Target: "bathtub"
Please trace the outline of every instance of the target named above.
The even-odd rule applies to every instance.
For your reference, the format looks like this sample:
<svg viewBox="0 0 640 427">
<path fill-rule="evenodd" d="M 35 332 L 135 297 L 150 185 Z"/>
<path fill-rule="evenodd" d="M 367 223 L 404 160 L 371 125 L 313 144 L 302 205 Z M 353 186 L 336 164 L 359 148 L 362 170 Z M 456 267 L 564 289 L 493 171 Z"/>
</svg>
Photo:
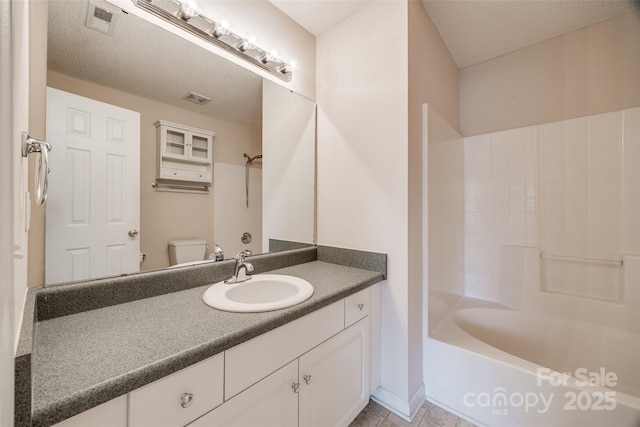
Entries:
<svg viewBox="0 0 640 427">
<path fill-rule="evenodd" d="M 425 388 L 428 399 L 479 425 L 512 427 L 519 426 L 542 427 L 640 427 L 640 335 L 591 324 L 524 312 L 514 311 L 495 303 L 463 297 L 444 315 L 439 316 L 437 325 L 429 325 L 430 335 L 425 341 Z M 429 293 L 430 306 L 438 307 L 438 313 L 452 299 Z"/>
</svg>

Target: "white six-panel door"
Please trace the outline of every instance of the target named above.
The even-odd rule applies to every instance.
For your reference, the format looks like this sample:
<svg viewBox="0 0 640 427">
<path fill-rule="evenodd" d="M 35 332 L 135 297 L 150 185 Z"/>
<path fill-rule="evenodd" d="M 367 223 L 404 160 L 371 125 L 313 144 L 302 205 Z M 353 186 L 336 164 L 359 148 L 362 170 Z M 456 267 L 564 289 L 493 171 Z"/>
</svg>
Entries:
<svg viewBox="0 0 640 427">
<path fill-rule="evenodd" d="M 49 193 L 46 210 L 46 225 L 45 284 L 79 280 L 139 271 L 139 195 L 140 113 L 47 87 L 47 139 L 53 146 L 50 156 Z"/>
</svg>

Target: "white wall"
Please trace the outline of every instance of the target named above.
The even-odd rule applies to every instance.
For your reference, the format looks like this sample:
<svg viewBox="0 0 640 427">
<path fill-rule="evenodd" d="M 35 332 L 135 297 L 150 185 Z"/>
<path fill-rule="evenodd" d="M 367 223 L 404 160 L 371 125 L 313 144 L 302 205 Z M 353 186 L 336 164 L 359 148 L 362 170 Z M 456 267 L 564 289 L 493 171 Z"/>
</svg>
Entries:
<svg viewBox="0 0 640 427">
<path fill-rule="evenodd" d="M 199 0 L 202 10 L 202 14 L 212 19 L 225 20 L 230 24 L 230 30 L 238 34 L 256 38 L 256 44 L 262 48 L 269 50 L 276 50 L 280 58 L 287 61 L 295 61 L 297 66 L 293 73 L 292 82 L 286 83 L 222 49 L 184 32 L 132 5 L 129 0 L 110 0 L 110 2 L 126 10 L 174 33 L 243 67 L 248 69 L 265 78 L 271 80 L 311 99 L 316 99 L 315 76 L 316 70 L 315 37 L 269 2 L 257 0 L 236 1 L 224 0 Z"/>
<path fill-rule="evenodd" d="M 263 115 L 262 150 L 263 184 L 262 193 L 263 197 L 262 224 L 263 236 L 262 240 L 263 251 L 268 252 L 269 238 L 307 243 L 315 242 L 315 103 L 297 94 L 291 92 L 271 82 L 263 81 Z"/>
<path fill-rule="evenodd" d="M 388 253 L 388 280 L 382 284 L 382 361 L 381 386 L 374 396 L 407 418 L 412 410 L 411 403 L 417 392 L 410 387 L 411 375 L 421 376 L 421 360 L 414 362 L 409 349 L 422 344 L 410 341 L 410 328 L 421 328 L 421 321 L 410 323 L 408 268 L 408 11 L 407 2 L 372 2 L 317 38 L 318 120 L 318 244 Z M 385 30 L 371 30 L 382 26 Z M 417 399 L 424 399 L 424 393 Z"/>
<path fill-rule="evenodd" d="M 0 389 L 0 425 L 13 425 L 14 399 L 14 358 L 27 286 L 26 271 L 27 236 L 25 226 L 27 204 L 25 192 L 28 180 L 25 174 L 28 166 L 27 161 L 20 156 L 20 133 L 28 129 L 28 85 L 29 71 L 28 2 L 3 0 L 0 4 L 0 64 L 0 129 L 0 148 L 3 152 L 0 171 L 0 192 L 2 199 L 0 210 L 0 264 L 2 271 L 0 278 L 0 325 L 1 339 L 0 366 L 2 381 Z"/>
</svg>

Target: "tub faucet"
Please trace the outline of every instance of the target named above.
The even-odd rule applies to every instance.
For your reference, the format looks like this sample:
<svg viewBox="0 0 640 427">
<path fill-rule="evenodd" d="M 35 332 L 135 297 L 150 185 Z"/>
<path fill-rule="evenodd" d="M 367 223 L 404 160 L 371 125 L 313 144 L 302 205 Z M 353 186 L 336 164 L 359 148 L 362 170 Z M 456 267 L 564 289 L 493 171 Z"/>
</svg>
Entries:
<svg viewBox="0 0 640 427">
<path fill-rule="evenodd" d="M 224 254 L 223 250 L 220 246 L 215 243 L 214 242 L 211 246 L 212 248 L 212 252 L 209 257 L 209 260 L 222 261 L 224 260 Z"/>
<path fill-rule="evenodd" d="M 246 261 L 246 257 L 251 256 L 251 251 L 245 250 L 238 253 L 235 258 L 236 262 L 234 271 L 234 275 L 224 281 L 227 284 L 231 284 L 243 282 L 251 279 L 251 275 L 247 274 L 253 272 L 254 268 L 252 264 Z"/>
</svg>

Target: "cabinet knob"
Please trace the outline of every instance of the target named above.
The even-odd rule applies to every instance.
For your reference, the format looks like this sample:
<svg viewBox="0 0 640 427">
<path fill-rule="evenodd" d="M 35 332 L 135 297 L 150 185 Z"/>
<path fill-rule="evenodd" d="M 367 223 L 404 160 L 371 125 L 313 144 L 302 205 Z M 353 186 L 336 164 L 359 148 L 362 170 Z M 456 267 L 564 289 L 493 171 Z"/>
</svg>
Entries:
<svg viewBox="0 0 640 427">
<path fill-rule="evenodd" d="M 188 408 L 193 402 L 194 395 L 191 393 L 183 393 L 181 397 L 181 407 L 184 408 Z"/>
<path fill-rule="evenodd" d="M 357 305 L 357 306 L 360 311 L 363 311 L 364 307 L 364 305 L 365 304 L 361 303 Z"/>
<path fill-rule="evenodd" d="M 303 378 L 305 382 L 308 386 L 312 381 L 312 376 L 308 374 L 306 376 L 305 374 Z"/>
<path fill-rule="evenodd" d="M 293 382 L 291 386 L 294 392 L 295 393 L 299 393 L 300 382 L 296 382 L 294 384 Z"/>
</svg>

